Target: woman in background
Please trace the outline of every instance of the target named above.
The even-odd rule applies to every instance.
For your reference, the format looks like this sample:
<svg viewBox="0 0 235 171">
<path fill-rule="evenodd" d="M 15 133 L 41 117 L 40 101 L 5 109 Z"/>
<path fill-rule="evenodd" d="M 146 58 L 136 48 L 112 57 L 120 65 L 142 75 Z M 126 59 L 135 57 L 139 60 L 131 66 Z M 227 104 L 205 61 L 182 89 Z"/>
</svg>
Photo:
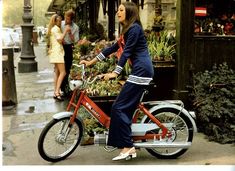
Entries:
<svg viewBox="0 0 235 171">
<path fill-rule="evenodd" d="M 68 25 L 65 29 L 63 33 L 62 33 L 61 29 L 61 25 L 62 17 L 56 14 L 54 14 L 51 18 L 49 24 L 47 35 L 49 39 L 49 47 L 48 52 L 49 60 L 51 64 L 54 64 L 54 73 L 55 71 L 54 80 L 54 98 L 59 101 L 63 101 L 62 97 L 61 99 L 60 90 L 61 84 L 66 74 L 64 62 L 64 50 L 62 44 L 64 38 L 66 33 L 70 31 L 70 27 Z"/>
</svg>

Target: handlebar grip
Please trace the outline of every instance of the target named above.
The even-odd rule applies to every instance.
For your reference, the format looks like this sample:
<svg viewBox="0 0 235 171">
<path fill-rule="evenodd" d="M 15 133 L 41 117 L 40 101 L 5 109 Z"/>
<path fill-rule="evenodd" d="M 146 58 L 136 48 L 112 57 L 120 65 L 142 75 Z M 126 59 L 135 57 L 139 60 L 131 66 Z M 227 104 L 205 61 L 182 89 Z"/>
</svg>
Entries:
<svg viewBox="0 0 235 171">
<path fill-rule="evenodd" d="M 84 68 L 85 70 L 85 64 L 78 64 L 80 65 L 76 64 L 73 63 L 72 65 L 78 67 Z"/>
</svg>

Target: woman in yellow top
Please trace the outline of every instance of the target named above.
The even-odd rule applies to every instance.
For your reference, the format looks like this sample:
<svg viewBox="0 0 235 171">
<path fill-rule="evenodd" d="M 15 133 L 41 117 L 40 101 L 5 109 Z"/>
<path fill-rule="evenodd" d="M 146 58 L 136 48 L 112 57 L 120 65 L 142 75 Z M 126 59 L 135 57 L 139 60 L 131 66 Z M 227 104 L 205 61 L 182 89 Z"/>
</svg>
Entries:
<svg viewBox="0 0 235 171">
<path fill-rule="evenodd" d="M 61 25 L 62 17 L 56 14 L 55 14 L 51 17 L 50 21 L 47 35 L 49 39 L 49 45 L 48 54 L 50 63 L 54 64 L 54 70 L 55 74 L 54 79 L 54 88 L 55 86 L 54 98 L 59 101 L 63 101 L 62 97 L 61 99 L 60 90 L 61 84 L 66 74 L 64 62 L 64 50 L 62 44 L 64 38 L 66 33 L 71 31 L 70 26 L 66 26 L 66 27 L 63 34 L 61 30 Z"/>
</svg>

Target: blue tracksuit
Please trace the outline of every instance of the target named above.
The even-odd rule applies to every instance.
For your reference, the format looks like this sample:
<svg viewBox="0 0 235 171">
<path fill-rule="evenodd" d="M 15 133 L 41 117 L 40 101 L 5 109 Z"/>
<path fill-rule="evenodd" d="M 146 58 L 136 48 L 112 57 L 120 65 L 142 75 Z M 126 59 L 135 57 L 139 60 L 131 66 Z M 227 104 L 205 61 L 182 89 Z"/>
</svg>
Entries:
<svg viewBox="0 0 235 171">
<path fill-rule="evenodd" d="M 142 27 L 138 24 L 134 23 L 124 35 L 125 45 L 124 50 L 119 60 L 116 69 L 113 71 L 120 74 L 128 59 L 130 59 L 132 64 L 132 71 L 122 89 L 120 93 L 112 106 L 111 113 L 111 121 L 109 131 L 108 145 L 121 148 L 126 147 L 132 147 L 133 145 L 131 137 L 131 128 L 132 118 L 138 104 L 147 84 L 148 86 L 152 79 L 154 72 L 150 56 L 149 55 L 147 44 Z M 97 57 L 99 60 L 103 60 L 104 58 L 117 51 L 119 47 L 117 42 L 110 47 L 103 50 Z"/>
</svg>

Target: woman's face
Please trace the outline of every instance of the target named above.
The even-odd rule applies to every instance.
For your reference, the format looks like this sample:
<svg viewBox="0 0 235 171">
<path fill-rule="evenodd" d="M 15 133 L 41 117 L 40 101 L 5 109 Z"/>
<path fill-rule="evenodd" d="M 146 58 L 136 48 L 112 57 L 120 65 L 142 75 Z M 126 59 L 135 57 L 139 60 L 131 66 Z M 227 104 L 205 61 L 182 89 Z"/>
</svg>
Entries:
<svg viewBox="0 0 235 171">
<path fill-rule="evenodd" d="M 61 17 L 57 17 L 56 20 L 55 24 L 60 27 L 61 26 L 62 18 Z"/>
<path fill-rule="evenodd" d="M 125 6 L 121 4 L 118 9 L 117 14 L 118 20 L 120 23 L 124 23 L 124 22 L 126 18 L 126 13 Z"/>
</svg>

